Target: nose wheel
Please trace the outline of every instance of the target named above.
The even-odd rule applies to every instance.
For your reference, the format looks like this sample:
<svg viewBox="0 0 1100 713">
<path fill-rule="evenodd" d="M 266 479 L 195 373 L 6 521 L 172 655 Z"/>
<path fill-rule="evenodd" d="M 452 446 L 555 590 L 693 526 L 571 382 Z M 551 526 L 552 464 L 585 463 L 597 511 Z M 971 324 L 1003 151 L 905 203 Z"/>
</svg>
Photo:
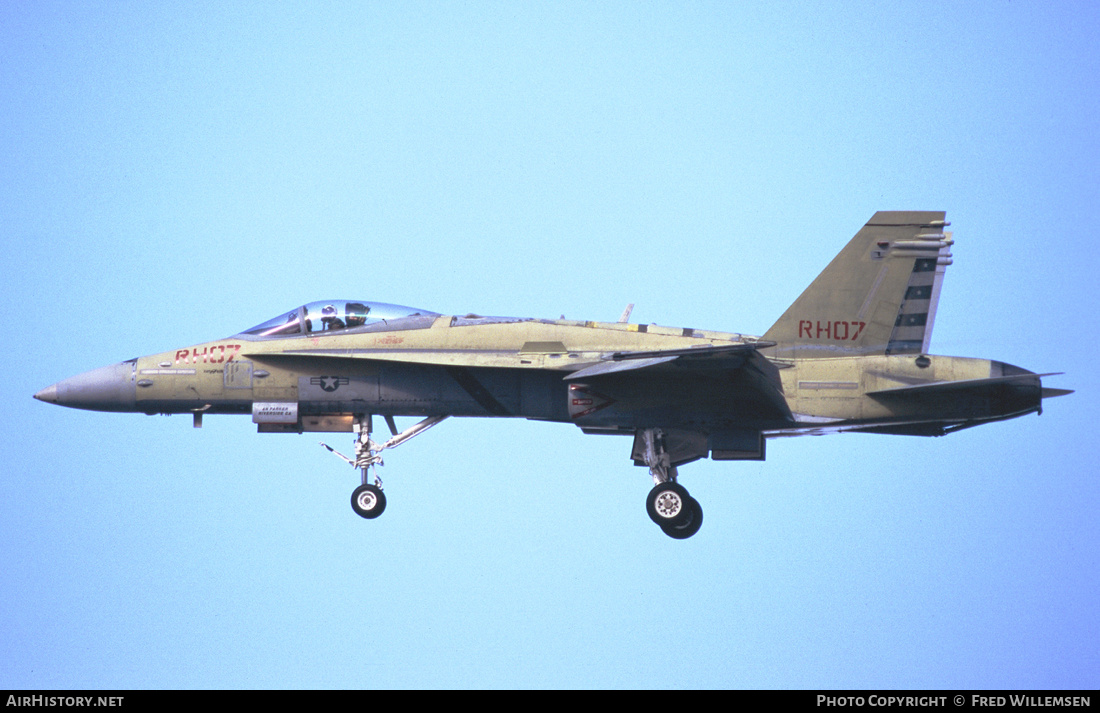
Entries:
<svg viewBox="0 0 1100 713">
<path fill-rule="evenodd" d="M 366 519 L 374 519 L 381 515 L 386 506 L 386 497 L 379 486 L 372 484 L 362 484 L 353 491 L 351 501 L 352 508 L 358 515 Z"/>
</svg>

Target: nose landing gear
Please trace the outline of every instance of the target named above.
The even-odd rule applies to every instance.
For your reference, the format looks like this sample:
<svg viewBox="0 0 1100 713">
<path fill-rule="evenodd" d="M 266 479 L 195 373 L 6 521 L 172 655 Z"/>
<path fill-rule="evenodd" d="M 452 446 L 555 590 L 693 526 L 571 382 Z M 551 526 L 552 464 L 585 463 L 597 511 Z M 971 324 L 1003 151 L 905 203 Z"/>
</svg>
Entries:
<svg viewBox="0 0 1100 713">
<path fill-rule="evenodd" d="M 351 499 L 352 509 L 360 516 L 366 519 L 373 519 L 379 517 L 385 509 L 387 502 L 376 467 L 384 464 L 380 452 L 388 448 L 393 448 L 421 433 L 447 418 L 447 416 L 430 416 L 398 434 L 392 416 L 386 416 L 386 420 L 394 436 L 381 445 L 371 438 L 372 426 L 371 414 L 355 416 L 353 430 L 357 435 L 354 446 L 355 452 L 355 459 L 348 457 L 322 442 L 321 445 L 338 457 L 361 471 L 362 484 L 353 491 Z M 369 481 L 373 475 L 373 483 Z"/>
</svg>

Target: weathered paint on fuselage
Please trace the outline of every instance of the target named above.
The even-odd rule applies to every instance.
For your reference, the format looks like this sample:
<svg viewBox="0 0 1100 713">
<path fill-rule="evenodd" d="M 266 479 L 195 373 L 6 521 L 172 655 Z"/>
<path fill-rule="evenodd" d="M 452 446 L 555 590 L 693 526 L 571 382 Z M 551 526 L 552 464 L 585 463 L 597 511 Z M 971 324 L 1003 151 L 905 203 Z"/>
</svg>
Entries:
<svg viewBox="0 0 1100 713">
<path fill-rule="evenodd" d="M 773 432 L 824 424 L 845 425 L 888 423 L 901 419 L 939 421 L 1004 416 L 993 404 L 946 396 L 884 401 L 866 394 L 899 386 L 997 376 L 998 362 L 981 359 L 935 356 L 916 359 L 911 355 L 792 359 L 773 358 L 787 405 L 798 421 L 745 405 L 735 377 L 707 380 L 693 373 L 680 379 L 665 376 L 655 382 L 622 377 L 613 406 L 581 419 L 570 416 L 567 375 L 586 365 L 598 363 L 609 353 L 751 343 L 758 338 L 735 333 L 618 323 L 536 320 L 456 324 L 457 318 L 441 315 L 424 328 L 371 330 L 265 339 L 237 336 L 137 359 L 134 371 L 137 410 L 149 413 L 250 413 L 253 402 L 296 402 L 302 415 L 374 414 L 392 416 L 507 416 L 627 429 L 656 425 L 714 430 L 716 423 Z M 350 430 L 350 420 L 330 420 L 331 430 Z M 1037 409 L 1039 394 L 1034 400 L 1013 410 Z"/>
<path fill-rule="evenodd" d="M 262 339 L 239 336 L 139 358 L 135 366 L 136 410 L 151 413 L 181 413 L 204 409 L 206 413 L 248 413 L 253 402 L 297 401 L 302 413 L 371 413 L 381 415 L 513 416 L 567 422 L 567 386 L 562 377 L 584 364 L 597 363 L 609 351 L 690 347 L 696 345 L 740 343 L 742 335 L 631 324 L 533 320 L 451 326 L 456 317 L 438 317 L 428 328 L 361 331 Z"/>
</svg>

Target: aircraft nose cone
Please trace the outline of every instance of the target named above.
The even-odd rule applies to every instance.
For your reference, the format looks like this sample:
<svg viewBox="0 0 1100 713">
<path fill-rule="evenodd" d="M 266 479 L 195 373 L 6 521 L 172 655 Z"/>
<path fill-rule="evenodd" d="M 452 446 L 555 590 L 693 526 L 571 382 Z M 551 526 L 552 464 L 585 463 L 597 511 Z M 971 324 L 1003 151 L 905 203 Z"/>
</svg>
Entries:
<svg viewBox="0 0 1100 713">
<path fill-rule="evenodd" d="M 33 396 L 37 399 L 49 403 L 75 408 L 103 411 L 134 411 L 136 392 L 134 362 L 117 364 L 97 369 L 63 380 L 40 391 Z"/>
<path fill-rule="evenodd" d="M 49 403 L 57 403 L 57 385 L 52 385 L 45 388 L 34 394 L 34 398 Z"/>
</svg>

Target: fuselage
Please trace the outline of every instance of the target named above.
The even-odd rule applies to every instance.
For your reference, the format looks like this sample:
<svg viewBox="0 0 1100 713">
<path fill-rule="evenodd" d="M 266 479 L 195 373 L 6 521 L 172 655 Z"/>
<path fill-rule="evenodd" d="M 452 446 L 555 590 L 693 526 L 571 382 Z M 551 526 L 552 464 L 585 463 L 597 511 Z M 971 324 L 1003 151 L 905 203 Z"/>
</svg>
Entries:
<svg viewBox="0 0 1100 713">
<path fill-rule="evenodd" d="M 712 373 L 668 371 L 640 381 L 635 373 L 598 378 L 589 393 L 579 395 L 566 379 L 572 373 L 616 353 L 716 347 L 757 342 L 757 338 L 743 334 L 620 323 L 469 317 L 417 313 L 413 316 L 333 331 L 266 336 L 247 333 L 134 359 L 66 379 L 35 395 L 41 400 L 77 408 L 148 413 L 251 414 L 264 431 L 350 430 L 353 415 L 515 417 L 562 422 L 611 432 L 658 426 L 709 431 L 743 427 L 775 435 L 812 429 L 900 424 L 950 424 L 997 419 L 1038 410 L 1041 400 L 1039 381 L 1006 384 L 998 391 L 962 398 L 956 393 L 887 399 L 869 394 L 916 384 L 978 380 L 1029 372 L 985 359 L 920 355 L 860 355 L 802 359 L 771 356 L 775 383 L 790 413 L 746 401 L 747 376 L 723 370 Z M 782 350 L 763 346 L 763 356 Z M 601 404 L 602 389 L 612 393 Z"/>
</svg>

